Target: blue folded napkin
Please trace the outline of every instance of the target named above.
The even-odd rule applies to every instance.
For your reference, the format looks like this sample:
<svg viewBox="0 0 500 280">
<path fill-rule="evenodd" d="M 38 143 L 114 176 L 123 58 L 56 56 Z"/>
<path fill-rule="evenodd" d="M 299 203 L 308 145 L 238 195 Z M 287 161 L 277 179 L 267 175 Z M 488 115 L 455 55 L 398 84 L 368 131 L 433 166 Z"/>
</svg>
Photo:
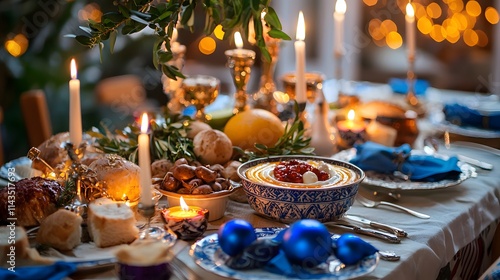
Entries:
<svg viewBox="0 0 500 280">
<path fill-rule="evenodd" d="M 356 146 L 355 147 L 357 151 L 356 155 L 350 162 L 365 171 L 374 171 L 380 173 L 392 174 L 397 170 L 408 176 L 410 180 L 417 181 L 422 181 L 433 182 L 448 179 L 456 179 L 460 175 L 461 170 L 457 164 L 458 160 L 457 157 L 451 157 L 446 160 L 429 155 L 417 155 L 411 154 L 411 148 L 407 143 L 399 147 L 388 147 L 372 142 L 367 142 Z"/>
<path fill-rule="evenodd" d="M 64 279 L 68 276 L 75 272 L 77 268 L 76 264 L 67 262 L 55 262 L 54 264 L 43 266 L 14 267 L 14 272 L 8 269 L 4 268 L 0 268 L 0 279 L 17 280 L 34 280 L 38 279 L 42 280 L 57 280 Z"/>
<path fill-rule="evenodd" d="M 471 126 L 481 128 L 496 130 L 500 130 L 500 112 L 491 112 L 487 114 L 482 113 L 477 110 L 468 107 L 460 104 L 446 104 L 443 109 L 445 115 L 445 119 L 451 123 L 461 126 Z"/>
<path fill-rule="evenodd" d="M 389 80 L 389 84 L 391 88 L 394 93 L 406 94 L 408 91 L 408 79 L 392 78 Z M 417 95 L 424 95 L 428 87 L 430 86 L 428 81 L 426 80 L 418 79 L 414 81 L 414 93 Z"/>
</svg>

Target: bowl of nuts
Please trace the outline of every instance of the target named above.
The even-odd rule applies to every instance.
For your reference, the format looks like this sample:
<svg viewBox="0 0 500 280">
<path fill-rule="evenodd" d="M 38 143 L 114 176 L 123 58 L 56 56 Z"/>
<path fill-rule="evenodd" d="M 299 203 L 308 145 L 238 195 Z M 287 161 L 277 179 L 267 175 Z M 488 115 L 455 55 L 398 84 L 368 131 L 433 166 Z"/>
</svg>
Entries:
<svg viewBox="0 0 500 280">
<path fill-rule="evenodd" d="M 277 156 L 253 160 L 242 164 L 237 171 L 241 179 L 241 183 L 247 196 L 249 205 L 257 212 L 267 217 L 287 223 L 302 219 L 314 219 L 324 222 L 338 220 L 352 205 L 359 186 L 365 176 L 361 169 L 350 163 L 322 157 L 293 155 L 294 156 Z"/>
<path fill-rule="evenodd" d="M 180 198 L 182 197 L 188 206 L 197 206 L 209 210 L 209 221 L 213 221 L 223 217 L 229 200 L 229 196 L 239 187 L 239 184 L 232 181 L 228 178 L 224 171 L 224 167 L 220 165 L 193 165 L 184 160 L 177 160 L 174 164 L 156 187 L 160 193 L 167 197 L 169 207 L 180 205 Z"/>
</svg>

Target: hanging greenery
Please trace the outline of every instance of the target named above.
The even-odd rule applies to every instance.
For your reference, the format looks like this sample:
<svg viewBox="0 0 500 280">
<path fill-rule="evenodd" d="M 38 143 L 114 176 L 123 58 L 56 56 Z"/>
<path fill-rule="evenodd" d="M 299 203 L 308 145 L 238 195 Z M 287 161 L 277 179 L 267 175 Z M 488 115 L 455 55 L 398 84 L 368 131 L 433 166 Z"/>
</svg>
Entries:
<svg viewBox="0 0 500 280">
<path fill-rule="evenodd" d="M 109 40 L 109 47 L 112 54 L 118 34 L 127 35 L 135 33 L 147 28 L 152 28 L 158 37 L 153 46 L 153 62 L 156 68 L 161 70 L 169 78 L 183 77 L 182 73 L 174 66 L 167 64 L 173 57 L 170 45 L 174 27 L 182 26 L 193 31 L 194 21 L 194 11 L 197 4 L 201 4 L 205 12 L 205 18 L 204 33 L 208 35 L 212 33 L 217 25 L 221 25 L 225 33 L 224 39 L 230 38 L 234 32 L 239 31 L 248 36 L 250 23 L 255 31 L 255 40 L 265 60 L 271 60 L 270 55 L 265 45 L 263 30 L 263 23 L 269 27 L 268 35 L 273 38 L 290 40 L 289 36 L 283 32 L 280 21 L 275 11 L 270 5 L 270 0 L 199 0 L 176 0 L 162 1 L 156 0 L 115 0 L 116 11 L 103 14 L 100 23 L 89 19 L 88 26 L 79 26 L 84 34 L 76 35 L 72 34 L 67 36 L 73 37 L 80 43 L 92 48 L 98 46 L 101 52 L 101 59 L 104 46 L 103 42 Z M 165 49 L 160 48 L 164 42 Z M 262 12 L 266 15 L 261 19 Z"/>
</svg>

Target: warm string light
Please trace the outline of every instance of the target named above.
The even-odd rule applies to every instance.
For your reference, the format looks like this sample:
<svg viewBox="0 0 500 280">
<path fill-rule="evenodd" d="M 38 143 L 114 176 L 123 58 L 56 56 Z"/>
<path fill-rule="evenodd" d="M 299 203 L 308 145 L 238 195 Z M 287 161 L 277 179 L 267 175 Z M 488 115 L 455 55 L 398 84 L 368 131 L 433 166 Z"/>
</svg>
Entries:
<svg viewBox="0 0 500 280">
<path fill-rule="evenodd" d="M 416 28 L 419 32 L 437 42 L 441 42 L 446 41 L 453 44 L 460 43 L 470 46 L 486 47 L 489 43 L 489 39 L 485 31 L 478 28 L 477 25 L 483 18 L 490 24 L 498 24 L 500 17 L 498 11 L 493 7 L 482 7 L 478 1 L 470 0 L 472 1 L 455 0 L 457 1 L 444 1 L 442 5 L 437 2 L 432 2 L 425 5 L 418 2 L 412 2 L 416 24 Z M 401 30 L 398 30 L 394 19 L 387 19 L 383 20 L 376 18 L 372 18 L 368 24 L 368 31 L 373 40 L 376 45 L 381 47 L 388 46 L 393 49 L 397 49 L 402 46 L 402 41 Z M 364 0 L 364 3 L 372 9 L 377 9 L 382 3 L 382 1 L 372 0 Z M 401 0 L 396 2 L 403 13 L 406 15 L 406 8 L 409 1 Z"/>
</svg>

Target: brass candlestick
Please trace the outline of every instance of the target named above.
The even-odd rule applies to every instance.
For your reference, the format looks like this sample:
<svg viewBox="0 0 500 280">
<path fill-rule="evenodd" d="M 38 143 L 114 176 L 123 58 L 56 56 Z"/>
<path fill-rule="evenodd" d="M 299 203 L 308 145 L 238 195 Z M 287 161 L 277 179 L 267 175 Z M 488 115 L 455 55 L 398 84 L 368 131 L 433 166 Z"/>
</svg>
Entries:
<svg viewBox="0 0 500 280">
<path fill-rule="evenodd" d="M 71 166 L 68 171 L 67 178 L 72 181 L 75 185 L 76 194 L 70 204 L 65 207 L 65 209 L 69 210 L 81 216 L 85 221 L 87 214 L 87 207 L 88 199 L 82 193 L 82 181 L 85 179 L 88 168 L 82 165 L 80 161 L 83 157 L 86 146 L 84 141 L 80 146 L 75 148 L 71 142 L 66 142 L 65 148 L 71 161 Z"/>
<path fill-rule="evenodd" d="M 415 56 L 413 55 L 408 55 L 409 68 L 407 74 L 407 78 L 408 88 L 406 98 L 407 103 L 413 107 L 419 107 L 420 103 L 414 91 L 415 76 L 414 69 Z"/>
<path fill-rule="evenodd" d="M 259 90 L 255 93 L 253 97 L 254 101 L 254 107 L 264 109 L 269 111 L 275 114 L 278 114 L 277 106 L 277 102 L 274 98 L 273 94 L 276 90 L 276 86 L 274 80 L 275 67 L 278 59 L 279 53 L 279 44 L 281 40 L 268 37 L 268 40 L 266 40 L 266 46 L 269 53 L 271 57 L 271 61 L 269 61 L 262 59 L 262 73 L 260 82 L 260 86 Z"/>
<path fill-rule="evenodd" d="M 232 50 L 227 50 L 225 53 L 228 59 L 227 63 L 227 67 L 229 67 L 233 80 L 234 84 L 236 88 L 236 93 L 234 94 L 235 102 L 233 112 L 235 114 L 248 109 L 247 98 L 246 86 L 249 80 L 251 71 L 251 67 L 254 63 L 255 57 L 255 52 L 250 50 L 240 49 L 236 49 Z"/>
</svg>

